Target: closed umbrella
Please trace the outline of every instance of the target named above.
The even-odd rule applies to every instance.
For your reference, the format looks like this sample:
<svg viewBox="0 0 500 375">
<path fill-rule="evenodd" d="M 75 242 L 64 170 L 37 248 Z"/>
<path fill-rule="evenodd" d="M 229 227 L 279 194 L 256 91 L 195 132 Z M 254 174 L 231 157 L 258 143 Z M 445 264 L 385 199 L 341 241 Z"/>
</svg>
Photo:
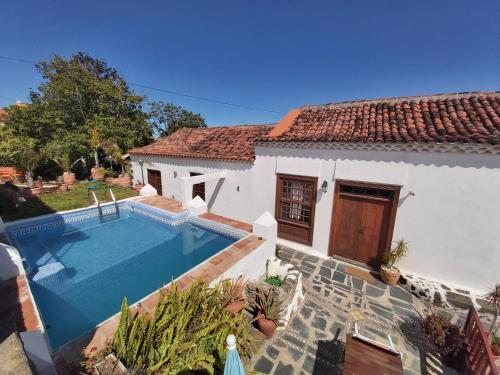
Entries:
<svg viewBox="0 0 500 375">
<path fill-rule="evenodd" d="M 226 358 L 225 366 L 224 371 L 224 375 L 244 375 L 245 373 L 239 354 L 236 348 L 236 337 L 232 334 L 227 337 L 226 343 L 227 341 L 228 352 Z"/>
</svg>

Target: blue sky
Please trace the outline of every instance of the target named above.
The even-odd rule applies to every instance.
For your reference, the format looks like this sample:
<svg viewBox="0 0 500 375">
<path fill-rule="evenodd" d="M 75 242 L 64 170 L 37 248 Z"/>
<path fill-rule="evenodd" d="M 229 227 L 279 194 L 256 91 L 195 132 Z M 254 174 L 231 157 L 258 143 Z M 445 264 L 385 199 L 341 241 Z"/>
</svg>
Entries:
<svg viewBox="0 0 500 375">
<path fill-rule="evenodd" d="M 203 97 L 283 112 L 297 106 L 348 100 L 462 91 L 500 90 L 500 0 L 464 1 L 395 1 L 235 1 L 76 1 L 33 1 L 3 0 L 1 7 L 0 55 L 35 60 L 48 59 L 53 54 L 69 55 L 80 50 L 105 59 L 129 81 Z M 171 101 L 202 114 L 210 125 L 275 122 L 281 118 L 280 114 L 231 107 L 138 88 L 134 90 L 151 98 Z M 36 88 L 41 79 L 32 65 L 0 59 L 0 106 L 11 104 L 14 100 L 26 100 L 29 88 Z"/>
</svg>

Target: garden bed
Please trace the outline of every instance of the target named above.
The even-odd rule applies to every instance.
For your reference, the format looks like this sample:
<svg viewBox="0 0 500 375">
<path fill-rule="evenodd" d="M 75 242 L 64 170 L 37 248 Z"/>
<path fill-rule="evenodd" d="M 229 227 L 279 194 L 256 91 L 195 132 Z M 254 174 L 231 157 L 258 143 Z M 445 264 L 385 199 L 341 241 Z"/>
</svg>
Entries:
<svg viewBox="0 0 500 375">
<path fill-rule="evenodd" d="M 0 216 L 5 221 L 9 221 L 27 218 L 57 212 L 81 208 L 93 205 L 94 203 L 89 197 L 87 188 L 93 183 L 86 182 L 80 182 L 66 192 L 44 193 L 39 197 L 28 199 L 23 199 L 21 189 L 14 185 L 8 184 L 0 185 Z M 117 200 L 126 198 L 136 196 L 137 192 L 130 188 L 123 188 L 116 186 L 111 186 L 114 194 Z M 106 185 L 100 184 L 95 191 L 97 198 L 102 202 L 111 201 L 110 195 L 106 190 Z"/>
</svg>

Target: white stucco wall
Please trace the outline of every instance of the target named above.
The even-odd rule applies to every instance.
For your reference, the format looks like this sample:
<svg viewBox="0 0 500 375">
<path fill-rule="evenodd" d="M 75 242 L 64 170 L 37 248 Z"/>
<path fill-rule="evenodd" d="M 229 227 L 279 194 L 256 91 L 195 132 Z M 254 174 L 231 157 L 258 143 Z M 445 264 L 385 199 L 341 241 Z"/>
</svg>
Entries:
<svg viewBox="0 0 500 375">
<path fill-rule="evenodd" d="M 239 220 L 253 222 L 256 217 L 249 217 L 247 208 L 243 207 L 241 202 L 251 202 L 251 177 L 252 163 L 214 161 L 197 159 L 151 157 L 141 156 L 144 162 L 143 167 L 145 183 L 148 183 L 147 169 L 157 170 L 161 172 L 163 196 L 181 200 L 181 177 L 189 177 L 190 172 L 205 174 L 226 171 L 226 179 L 205 182 L 205 191 L 206 201 L 209 211 Z M 133 184 L 142 179 L 138 156 L 132 155 Z M 176 177 L 173 176 L 176 171 Z"/>
<path fill-rule="evenodd" d="M 256 159 L 254 164 L 216 162 L 200 160 L 180 159 L 158 159 L 154 160 L 143 158 L 162 171 L 164 196 L 179 195 L 176 186 L 180 184 L 173 180 L 173 170 L 177 170 L 178 175 L 188 175 L 190 171 L 204 173 L 226 170 L 229 174 L 215 197 L 212 193 L 216 187 L 206 183 L 207 202 L 212 198 L 211 212 L 251 223 L 264 211 L 275 212 L 276 173 L 292 174 L 318 177 L 318 189 L 312 250 L 327 256 L 335 179 L 344 179 L 402 185 L 394 232 L 394 239 L 403 238 L 410 242 L 410 254 L 401 264 L 402 269 L 435 279 L 482 291 L 500 280 L 500 156 L 480 154 L 374 151 L 357 151 L 326 149 L 300 149 L 265 147 L 256 148 Z M 328 183 L 328 192 L 322 193 L 319 187 L 325 179 Z M 133 163 L 135 180 L 141 175 L 137 163 Z M 147 162 L 143 168 L 146 176 Z M 236 192 L 236 186 L 240 186 L 240 192 Z"/>
</svg>

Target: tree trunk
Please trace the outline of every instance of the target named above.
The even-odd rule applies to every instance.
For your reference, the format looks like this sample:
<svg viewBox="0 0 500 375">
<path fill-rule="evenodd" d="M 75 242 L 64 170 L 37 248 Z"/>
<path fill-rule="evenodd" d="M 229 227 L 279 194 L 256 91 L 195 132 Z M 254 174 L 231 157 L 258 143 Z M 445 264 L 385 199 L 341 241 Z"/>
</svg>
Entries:
<svg viewBox="0 0 500 375">
<path fill-rule="evenodd" d="M 99 165 L 98 152 L 97 147 L 95 150 L 94 148 L 94 152 L 95 164 L 96 168 L 97 168 L 101 167 Z"/>
<path fill-rule="evenodd" d="M 29 167 L 26 171 L 25 177 L 26 177 L 27 185 L 30 189 L 31 188 L 34 186 L 33 173 L 33 171 Z"/>
</svg>

